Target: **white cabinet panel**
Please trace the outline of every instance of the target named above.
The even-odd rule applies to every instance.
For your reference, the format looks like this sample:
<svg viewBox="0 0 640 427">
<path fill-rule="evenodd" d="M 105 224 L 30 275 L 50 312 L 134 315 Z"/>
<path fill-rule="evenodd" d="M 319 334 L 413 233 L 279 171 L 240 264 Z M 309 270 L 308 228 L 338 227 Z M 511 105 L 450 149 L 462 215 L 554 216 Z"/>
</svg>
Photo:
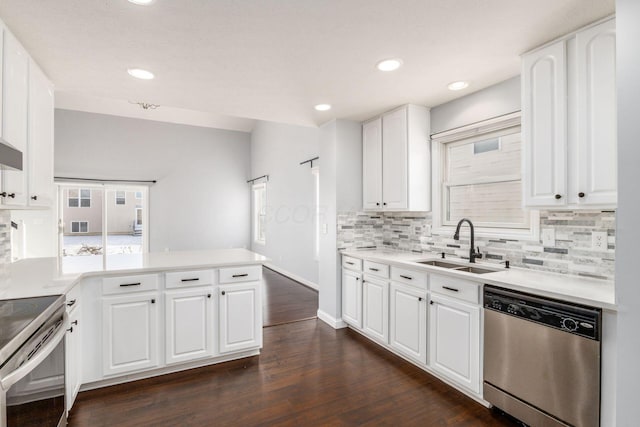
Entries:
<svg viewBox="0 0 640 427">
<path fill-rule="evenodd" d="M 2 100 L 2 136 L 4 140 L 23 153 L 23 168 L 27 168 L 28 161 L 25 157 L 27 150 L 27 142 L 28 86 L 28 78 L 29 58 L 27 53 L 11 33 L 4 31 L 3 43 Z M 4 204 L 19 205 L 26 205 L 27 175 L 25 171 L 2 171 L 2 191 L 8 194 L 1 199 Z"/>
<path fill-rule="evenodd" d="M 426 312 L 426 292 L 406 285 L 392 282 L 390 286 L 390 345 L 399 352 L 422 363 L 426 363 L 426 342 L 427 336 L 426 329 L 427 325 Z"/>
<path fill-rule="evenodd" d="M 383 208 L 388 209 L 406 209 L 408 206 L 408 144 L 407 109 L 401 109 L 382 116 L 382 171 L 383 177 L 382 182 Z"/>
<path fill-rule="evenodd" d="M 262 346 L 262 317 L 261 294 L 261 282 L 247 282 L 233 285 L 224 285 L 219 287 L 220 341 L 219 352 L 223 353 L 254 348 Z"/>
<path fill-rule="evenodd" d="M 480 308 L 437 295 L 431 295 L 429 330 L 430 366 L 435 370 L 461 385 L 476 393 L 480 393 Z"/>
<path fill-rule="evenodd" d="M 362 328 L 362 291 L 361 274 L 346 270 L 343 270 L 342 279 L 342 319 L 348 324 L 358 328 Z"/>
<path fill-rule="evenodd" d="M 363 208 L 366 210 L 375 210 L 381 208 L 382 200 L 382 119 L 378 118 L 364 124 L 362 129 L 363 135 Z"/>
<path fill-rule="evenodd" d="M 363 331 L 370 336 L 386 344 L 389 342 L 389 284 L 387 281 L 365 277 L 363 280 Z"/>
<path fill-rule="evenodd" d="M 31 60 L 29 69 L 28 136 L 28 192 L 29 198 L 28 202 L 30 206 L 52 206 L 55 196 L 53 180 L 54 130 L 54 90 L 52 85 L 39 68 Z"/>
<path fill-rule="evenodd" d="M 567 195 L 566 185 L 567 117 L 566 94 L 566 56 L 565 41 L 560 41 L 523 57 L 522 64 L 522 98 L 523 120 L 522 126 L 525 146 L 524 179 L 525 190 L 524 197 L 526 206 L 542 206 L 565 205 Z"/>
<path fill-rule="evenodd" d="M 69 328 L 65 337 L 65 362 L 66 400 L 67 410 L 71 409 L 82 383 L 82 345 L 81 340 L 83 324 L 81 317 L 81 309 L 76 306 L 69 316 Z"/>
<path fill-rule="evenodd" d="M 617 201 L 617 142 L 616 87 L 616 44 L 615 21 L 610 20 L 576 34 L 577 114 L 578 186 L 571 195 L 572 201 L 582 204 L 615 205 Z"/>
<path fill-rule="evenodd" d="M 213 318 L 213 287 L 195 289 L 172 291 L 166 291 L 165 296 L 166 360 L 167 364 L 183 362 L 213 355 L 213 329 L 214 325 Z"/>
<path fill-rule="evenodd" d="M 131 295 L 103 298 L 103 375 L 117 374 L 150 368 L 158 366 L 158 303 L 156 294 L 131 294 Z"/>
</svg>

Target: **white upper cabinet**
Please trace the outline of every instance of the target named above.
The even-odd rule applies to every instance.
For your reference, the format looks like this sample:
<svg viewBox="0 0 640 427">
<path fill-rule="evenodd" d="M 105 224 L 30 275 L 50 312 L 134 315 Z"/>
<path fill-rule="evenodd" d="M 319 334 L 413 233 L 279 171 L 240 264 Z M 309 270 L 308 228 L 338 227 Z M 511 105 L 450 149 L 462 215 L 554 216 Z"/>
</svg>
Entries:
<svg viewBox="0 0 640 427">
<path fill-rule="evenodd" d="M 524 150 L 524 202 L 527 207 L 577 208 L 582 207 L 615 207 L 617 196 L 617 156 L 615 58 L 615 19 L 609 19 L 523 56 L 522 63 L 522 97 Z"/>
<path fill-rule="evenodd" d="M 378 118 L 367 123 L 363 124 L 363 175 L 366 179 L 363 180 L 363 208 L 366 210 L 375 210 L 381 208 L 382 196 L 382 119 Z"/>
<path fill-rule="evenodd" d="M 363 124 L 363 206 L 365 210 L 414 211 L 428 211 L 431 207 L 431 169 L 429 131 L 429 110 L 425 107 L 413 105 L 406 105 Z"/>
<path fill-rule="evenodd" d="M 27 203 L 31 206 L 52 206 L 55 192 L 53 183 L 54 127 L 54 91 L 53 86 L 35 63 L 31 62 L 29 67 L 28 128 L 28 193 L 29 199 Z"/>
<path fill-rule="evenodd" d="M 27 150 L 28 78 L 29 56 L 20 44 L 10 32 L 4 30 L 3 44 L 2 85 L 2 135 L 3 139 L 24 154 Z M 25 205 L 27 198 L 27 175 L 24 171 L 3 171 L 2 182 L 2 191 L 7 194 L 1 199 L 4 204 L 15 205 Z M 25 168 L 25 160 L 23 156 L 23 168 Z"/>
</svg>

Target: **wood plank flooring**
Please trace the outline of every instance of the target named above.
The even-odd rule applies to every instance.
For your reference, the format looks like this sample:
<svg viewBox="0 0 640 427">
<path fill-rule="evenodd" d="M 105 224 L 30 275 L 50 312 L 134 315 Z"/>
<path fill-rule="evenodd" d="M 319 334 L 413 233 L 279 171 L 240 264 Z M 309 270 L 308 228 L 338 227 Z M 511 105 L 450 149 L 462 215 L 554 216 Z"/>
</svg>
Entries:
<svg viewBox="0 0 640 427">
<path fill-rule="evenodd" d="M 265 328 L 262 355 L 251 358 L 81 393 L 70 415 L 69 425 L 73 427 L 89 426 L 361 426 L 516 426 L 514 422 L 487 409 L 418 368 L 347 329 L 335 330 L 316 319 Z"/>
<path fill-rule="evenodd" d="M 318 292 L 303 285 L 279 273 L 267 268 L 263 268 L 264 287 L 263 304 L 263 318 L 264 326 L 271 326 L 286 323 L 315 318 L 317 314 L 318 304 Z"/>
</svg>

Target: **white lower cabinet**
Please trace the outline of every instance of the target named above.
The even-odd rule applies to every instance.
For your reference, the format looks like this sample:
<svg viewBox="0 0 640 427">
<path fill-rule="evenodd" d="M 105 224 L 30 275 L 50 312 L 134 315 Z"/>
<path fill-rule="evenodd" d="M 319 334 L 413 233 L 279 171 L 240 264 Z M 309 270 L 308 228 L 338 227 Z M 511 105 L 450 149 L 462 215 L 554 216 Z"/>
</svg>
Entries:
<svg viewBox="0 0 640 427">
<path fill-rule="evenodd" d="M 480 393 L 480 307 L 472 305 L 432 293 L 430 298 L 429 341 L 430 354 L 429 361 L 431 368 L 458 384 L 476 393 Z"/>
<path fill-rule="evenodd" d="M 166 337 L 165 360 L 166 364 L 180 363 L 213 355 L 214 303 L 213 287 L 200 287 L 202 288 L 171 291 L 165 292 L 165 321 Z"/>
<path fill-rule="evenodd" d="M 355 327 L 360 328 L 362 327 L 362 289 L 361 274 L 347 270 L 343 270 L 342 279 L 342 319 L 348 324 Z"/>
<path fill-rule="evenodd" d="M 364 333 L 386 344 L 389 342 L 389 283 L 383 280 L 365 276 L 362 282 L 363 306 L 363 323 L 362 328 Z"/>
<path fill-rule="evenodd" d="M 129 294 L 122 296 L 106 297 L 102 299 L 103 313 L 102 323 L 103 343 L 103 372 L 105 376 L 119 374 L 151 368 L 158 366 L 158 345 L 159 341 L 158 318 L 159 305 L 157 293 L 146 293 L 142 294 Z"/>
<path fill-rule="evenodd" d="M 66 400 L 67 410 L 70 410 L 79 391 L 82 380 L 81 374 L 82 370 L 82 353 L 81 332 L 83 327 L 81 318 L 81 308 L 75 307 L 69 315 L 69 327 L 65 339 L 65 380 Z"/>
<path fill-rule="evenodd" d="M 222 285 L 218 288 L 219 306 L 220 337 L 219 346 L 219 353 L 225 353 L 262 347 L 262 316 L 261 293 L 261 282 L 246 282 L 234 284 Z"/>
<path fill-rule="evenodd" d="M 398 283 L 391 282 L 390 289 L 390 344 L 392 348 L 405 355 L 421 363 L 426 364 L 426 357 L 427 353 L 426 342 L 427 313 L 426 292 L 416 288 Z"/>
</svg>

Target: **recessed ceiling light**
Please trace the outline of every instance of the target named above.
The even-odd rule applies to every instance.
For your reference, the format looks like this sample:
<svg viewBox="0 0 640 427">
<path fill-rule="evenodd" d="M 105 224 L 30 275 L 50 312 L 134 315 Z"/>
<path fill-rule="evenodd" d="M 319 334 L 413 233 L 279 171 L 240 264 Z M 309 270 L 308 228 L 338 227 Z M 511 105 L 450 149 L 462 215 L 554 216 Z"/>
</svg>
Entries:
<svg viewBox="0 0 640 427">
<path fill-rule="evenodd" d="M 156 0 L 127 0 L 130 2 L 134 4 L 141 5 L 148 5 L 154 2 Z"/>
<path fill-rule="evenodd" d="M 450 90 L 454 91 L 461 90 L 468 87 L 469 86 L 469 82 L 465 81 L 458 81 L 450 83 L 447 87 Z"/>
<path fill-rule="evenodd" d="M 331 105 L 329 104 L 319 104 L 314 106 L 315 110 L 320 111 L 327 111 L 331 109 Z"/>
<path fill-rule="evenodd" d="M 131 68 L 127 70 L 128 74 L 136 78 L 145 80 L 149 80 L 155 78 L 154 74 L 149 71 L 143 69 Z"/>
<path fill-rule="evenodd" d="M 393 71 L 399 68 L 403 63 L 401 59 L 395 58 L 391 59 L 382 60 L 376 64 L 377 69 L 381 71 Z"/>
</svg>

